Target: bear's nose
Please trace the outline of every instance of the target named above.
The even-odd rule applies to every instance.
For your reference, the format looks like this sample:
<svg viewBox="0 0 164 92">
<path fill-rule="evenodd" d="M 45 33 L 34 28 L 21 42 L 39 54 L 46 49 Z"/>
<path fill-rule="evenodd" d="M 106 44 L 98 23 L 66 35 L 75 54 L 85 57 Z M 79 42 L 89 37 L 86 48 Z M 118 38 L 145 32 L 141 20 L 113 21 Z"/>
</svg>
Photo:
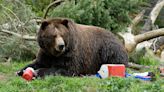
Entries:
<svg viewBox="0 0 164 92">
<path fill-rule="evenodd" d="M 59 50 L 63 50 L 64 46 L 63 44 L 58 46 Z"/>
</svg>

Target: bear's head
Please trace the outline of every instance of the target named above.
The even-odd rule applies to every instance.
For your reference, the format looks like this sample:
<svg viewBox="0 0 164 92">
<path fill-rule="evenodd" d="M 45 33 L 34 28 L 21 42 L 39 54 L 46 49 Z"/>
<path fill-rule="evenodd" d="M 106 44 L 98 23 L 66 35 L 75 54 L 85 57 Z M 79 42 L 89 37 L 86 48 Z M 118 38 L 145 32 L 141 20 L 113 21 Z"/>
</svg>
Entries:
<svg viewBox="0 0 164 92">
<path fill-rule="evenodd" d="M 38 38 L 37 36 L 38 43 L 41 49 L 43 49 L 45 52 L 54 56 L 58 56 L 62 55 L 65 51 L 67 47 L 69 40 L 68 42 L 69 36 L 70 31 L 68 27 L 70 20 L 66 19 L 50 19 L 48 20 L 44 20 L 41 25 L 40 29 L 38 33 Z"/>
</svg>

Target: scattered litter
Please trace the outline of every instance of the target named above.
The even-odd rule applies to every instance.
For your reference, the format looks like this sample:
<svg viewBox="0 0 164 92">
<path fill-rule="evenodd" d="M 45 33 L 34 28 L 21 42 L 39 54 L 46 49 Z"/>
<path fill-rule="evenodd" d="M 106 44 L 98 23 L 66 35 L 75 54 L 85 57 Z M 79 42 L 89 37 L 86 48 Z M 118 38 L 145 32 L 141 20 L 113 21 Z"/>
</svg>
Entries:
<svg viewBox="0 0 164 92">
<path fill-rule="evenodd" d="M 151 72 L 145 72 L 143 73 L 136 73 L 130 74 L 126 73 L 126 77 L 132 77 L 146 81 L 148 81 L 152 80 L 153 73 Z"/>
<path fill-rule="evenodd" d="M 112 76 L 121 77 L 125 77 L 125 65 L 121 64 L 103 64 L 100 69 L 96 75 L 97 77 L 102 78 L 107 78 Z"/>
<path fill-rule="evenodd" d="M 127 77 L 132 77 L 146 81 L 149 81 L 153 79 L 151 78 L 155 75 L 151 72 L 136 73 L 130 74 L 126 72 L 125 67 L 123 64 L 104 64 L 104 66 L 103 64 L 97 74 L 94 75 L 98 78 L 102 78 L 102 79 L 106 78 L 115 77 L 120 77 L 125 78 L 123 77 L 129 78 Z"/>
</svg>

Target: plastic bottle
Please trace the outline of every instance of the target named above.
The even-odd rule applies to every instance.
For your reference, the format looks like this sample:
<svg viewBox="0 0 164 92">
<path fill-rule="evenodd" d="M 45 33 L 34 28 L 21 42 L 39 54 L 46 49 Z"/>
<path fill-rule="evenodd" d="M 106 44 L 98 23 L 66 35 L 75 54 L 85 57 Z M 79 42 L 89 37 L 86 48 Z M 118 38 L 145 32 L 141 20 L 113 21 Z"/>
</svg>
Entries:
<svg viewBox="0 0 164 92">
<path fill-rule="evenodd" d="M 34 75 L 34 69 L 30 67 L 28 67 L 24 72 L 22 76 L 25 80 L 30 81 L 33 79 Z"/>
</svg>

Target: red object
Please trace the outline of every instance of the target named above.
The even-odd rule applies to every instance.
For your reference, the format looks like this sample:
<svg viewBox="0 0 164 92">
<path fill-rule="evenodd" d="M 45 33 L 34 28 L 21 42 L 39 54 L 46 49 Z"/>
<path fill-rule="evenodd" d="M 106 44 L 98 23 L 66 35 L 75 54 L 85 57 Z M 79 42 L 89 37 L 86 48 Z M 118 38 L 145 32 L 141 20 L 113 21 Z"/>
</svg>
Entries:
<svg viewBox="0 0 164 92">
<path fill-rule="evenodd" d="M 109 76 L 125 77 L 125 65 L 121 64 L 109 64 L 108 66 L 108 70 L 109 74 L 108 72 Z"/>
<path fill-rule="evenodd" d="M 31 68 L 27 68 L 23 74 L 22 76 L 25 80 L 29 81 L 33 79 L 33 74 L 34 70 Z"/>
</svg>

